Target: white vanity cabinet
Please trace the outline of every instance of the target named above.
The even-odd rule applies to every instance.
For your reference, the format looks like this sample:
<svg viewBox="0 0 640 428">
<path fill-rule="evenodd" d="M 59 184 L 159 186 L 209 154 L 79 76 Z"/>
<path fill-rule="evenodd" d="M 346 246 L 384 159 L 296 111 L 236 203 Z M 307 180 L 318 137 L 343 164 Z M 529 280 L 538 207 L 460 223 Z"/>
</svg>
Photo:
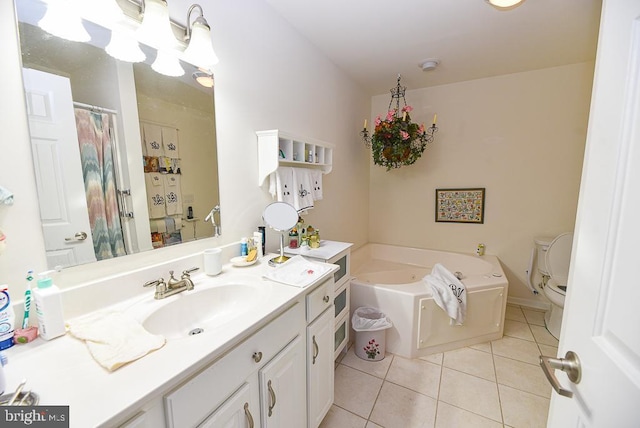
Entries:
<svg viewBox="0 0 640 428">
<path fill-rule="evenodd" d="M 211 365 L 169 394 L 164 397 L 166 426 L 170 428 L 243 426 L 266 427 L 288 426 L 283 420 L 294 422 L 294 426 L 304 426 L 306 422 L 306 392 L 304 335 L 305 331 L 305 306 L 299 302 Z"/>
<path fill-rule="evenodd" d="M 285 253 L 289 255 L 301 255 L 305 257 L 327 263 L 338 265 L 339 269 L 334 274 L 334 358 L 338 357 L 340 352 L 344 351 L 349 340 L 350 286 L 351 275 L 350 274 L 350 254 L 352 243 L 347 243 L 334 241 L 322 240 L 321 247 L 316 249 L 300 248 L 292 249 L 288 247 L 285 248 Z"/>
</svg>

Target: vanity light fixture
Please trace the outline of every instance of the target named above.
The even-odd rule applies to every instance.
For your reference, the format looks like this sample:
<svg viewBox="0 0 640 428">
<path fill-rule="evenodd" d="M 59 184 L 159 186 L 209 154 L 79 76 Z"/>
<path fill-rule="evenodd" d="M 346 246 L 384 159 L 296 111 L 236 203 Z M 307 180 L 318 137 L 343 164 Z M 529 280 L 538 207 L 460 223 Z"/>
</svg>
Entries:
<svg viewBox="0 0 640 428">
<path fill-rule="evenodd" d="M 192 76 L 196 81 L 199 84 L 204 87 L 211 88 L 214 86 L 214 79 L 212 74 L 211 73 L 200 70 L 193 72 Z"/>
<path fill-rule="evenodd" d="M 151 67 L 155 71 L 161 74 L 169 76 L 181 76 L 185 73 L 175 53 L 179 45 L 177 40 L 173 33 L 169 15 L 167 2 L 164 0 L 143 0 L 141 5 L 143 17 L 142 23 L 137 32 L 138 38 L 144 43 L 157 48 L 157 56 Z"/>
<path fill-rule="evenodd" d="M 484 0 L 498 10 L 505 11 L 513 9 L 521 5 L 525 0 Z"/>
<path fill-rule="evenodd" d="M 185 74 L 185 72 L 181 65 L 180 65 L 178 57 L 172 52 L 167 50 L 162 49 L 158 49 L 155 61 L 152 63 L 151 68 L 155 71 L 161 74 L 172 77 L 176 77 L 181 76 Z"/>
<path fill-rule="evenodd" d="M 204 17 L 202 7 L 198 4 L 194 4 L 190 6 L 187 15 L 187 24 L 185 40 L 189 43 L 184 53 L 184 60 L 193 64 L 202 69 L 211 71 L 212 67 L 219 62 L 219 60 L 213 49 L 211 37 L 211 29 Z M 199 15 L 191 24 L 191 13 L 198 8 Z"/>
<path fill-rule="evenodd" d="M 74 5 L 72 0 L 47 0 L 47 9 L 43 18 L 38 22 L 38 26 L 47 32 L 53 35 L 67 40 L 81 42 L 88 42 L 91 38 L 89 34 L 83 26 L 80 14 Z"/>
<path fill-rule="evenodd" d="M 125 25 L 125 16 L 122 10 L 115 0 L 103 0 L 100 12 L 105 16 L 108 22 L 110 22 L 111 36 L 109 43 L 104 50 L 111 56 L 122 61 L 134 63 L 145 61 L 146 56 L 140 47 L 135 35 L 134 30 Z"/>
</svg>

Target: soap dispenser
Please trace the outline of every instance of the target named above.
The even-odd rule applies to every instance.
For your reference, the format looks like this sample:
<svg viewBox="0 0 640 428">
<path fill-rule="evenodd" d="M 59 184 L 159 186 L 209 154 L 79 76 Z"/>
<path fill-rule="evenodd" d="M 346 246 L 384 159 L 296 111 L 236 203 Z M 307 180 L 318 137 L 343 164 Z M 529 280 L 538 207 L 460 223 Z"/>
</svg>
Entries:
<svg viewBox="0 0 640 428">
<path fill-rule="evenodd" d="M 49 276 L 52 271 L 47 271 L 39 274 L 39 278 L 37 282 L 37 288 L 33 290 L 34 301 L 38 323 L 39 334 L 43 339 L 48 340 L 64 335 L 66 331 L 65 328 L 61 295 L 59 288 L 53 284 L 52 280 Z"/>
</svg>

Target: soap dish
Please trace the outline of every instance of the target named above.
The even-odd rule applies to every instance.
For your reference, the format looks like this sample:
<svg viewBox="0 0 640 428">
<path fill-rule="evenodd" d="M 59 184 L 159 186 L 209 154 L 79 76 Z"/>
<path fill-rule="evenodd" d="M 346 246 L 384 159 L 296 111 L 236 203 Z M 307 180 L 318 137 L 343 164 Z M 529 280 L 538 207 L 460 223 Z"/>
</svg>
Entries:
<svg viewBox="0 0 640 428">
<path fill-rule="evenodd" d="M 252 265 L 256 263 L 257 262 L 257 258 L 251 261 L 247 261 L 246 258 L 248 256 L 237 256 L 239 257 L 234 257 L 230 259 L 230 263 L 231 262 L 233 266 L 239 267 L 243 267 Z"/>
<path fill-rule="evenodd" d="M 39 401 L 39 397 L 36 393 L 27 391 L 25 392 L 20 392 L 12 405 L 33 406 L 37 405 Z M 7 406 L 14 394 L 15 393 L 8 393 L 0 396 L 0 406 Z"/>
</svg>

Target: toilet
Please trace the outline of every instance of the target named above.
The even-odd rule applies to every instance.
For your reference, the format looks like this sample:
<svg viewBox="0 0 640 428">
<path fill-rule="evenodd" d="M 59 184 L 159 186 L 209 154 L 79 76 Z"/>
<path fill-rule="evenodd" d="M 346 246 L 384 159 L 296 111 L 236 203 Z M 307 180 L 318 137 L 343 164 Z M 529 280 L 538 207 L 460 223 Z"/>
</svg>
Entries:
<svg viewBox="0 0 640 428">
<path fill-rule="evenodd" d="M 542 275 L 542 282 L 543 292 L 551 304 L 551 310 L 547 311 L 545 315 L 545 324 L 547 329 L 555 338 L 559 338 L 565 300 L 573 237 L 573 233 L 569 232 L 558 235 L 554 238 L 544 237 L 535 238 L 535 242 L 537 253 L 537 264 L 539 273 Z"/>
</svg>

